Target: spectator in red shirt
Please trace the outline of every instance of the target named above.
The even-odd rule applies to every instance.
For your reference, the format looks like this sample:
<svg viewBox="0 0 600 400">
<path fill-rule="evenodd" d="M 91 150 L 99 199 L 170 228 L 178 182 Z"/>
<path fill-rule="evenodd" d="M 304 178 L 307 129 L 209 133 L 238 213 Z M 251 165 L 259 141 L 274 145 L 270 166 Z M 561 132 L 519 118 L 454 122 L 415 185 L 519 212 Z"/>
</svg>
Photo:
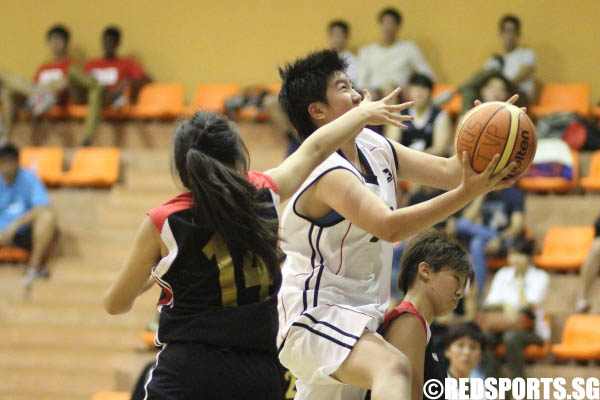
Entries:
<svg viewBox="0 0 600 400">
<path fill-rule="evenodd" d="M 18 76 L 12 75 L 0 68 L 0 83 L 2 87 L 2 100 L 4 123 L 4 129 L 0 131 L 0 136 L 8 136 L 12 131 L 16 109 L 17 105 L 25 100 L 28 107 L 36 118 L 56 104 L 63 106 L 67 104 L 69 97 L 69 87 L 78 86 L 87 89 L 88 103 L 92 104 L 100 99 L 101 89 L 97 81 L 85 73 L 74 61 L 69 55 L 68 47 L 70 35 L 68 29 L 61 25 L 53 25 L 46 34 L 46 38 L 52 52 L 54 59 L 41 65 L 35 74 L 33 84 Z M 84 137 L 92 136 L 96 128 L 98 120 L 90 113 L 87 117 L 84 124 Z"/>
<path fill-rule="evenodd" d="M 98 96 L 88 96 L 88 119 L 96 125 L 99 120 L 102 106 L 111 106 L 116 109 L 120 108 L 130 101 L 128 97 L 136 98 L 139 88 L 150 81 L 142 66 L 134 60 L 126 58 L 117 58 L 116 52 L 120 42 L 120 30 L 113 26 L 109 26 L 104 31 L 102 35 L 103 58 L 89 60 L 84 67 L 85 73 L 100 85 Z M 85 130 L 85 135 L 83 145 L 88 146 L 92 142 L 95 129 Z"/>
</svg>

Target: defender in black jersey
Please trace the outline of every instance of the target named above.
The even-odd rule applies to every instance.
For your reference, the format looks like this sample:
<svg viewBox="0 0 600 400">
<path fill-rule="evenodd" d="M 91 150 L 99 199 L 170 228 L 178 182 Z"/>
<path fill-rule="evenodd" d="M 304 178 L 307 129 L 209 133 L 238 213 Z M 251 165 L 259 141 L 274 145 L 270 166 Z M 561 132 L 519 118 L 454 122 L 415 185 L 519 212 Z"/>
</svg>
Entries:
<svg viewBox="0 0 600 400">
<path fill-rule="evenodd" d="M 247 151 L 234 126 L 224 116 L 200 112 L 179 127 L 174 136 L 174 164 L 180 179 L 187 191 L 151 210 L 139 229 L 129 256 L 115 281 L 105 294 L 105 307 L 110 314 L 127 313 L 138 295 L 154 281 L 163 289 L 158 304 L 160 315 L 156 344 L 161 348 L 145 388 L 145 399 L 267 399 L 281 400 L 283 396 L 275 340 L 278 328 L 276 295 L 281 282 L 277 241 L 279 201 L 290 197 L 314 168 L 366 125 L 388 123 L 399 125 L 406 119 L 398 114 L 406 105 L 392 105 L 391 97 L 372 103 L 368 94 L 359 106 L 335 121 L 320 128 L 280 165 L 264 173 L 247 172 Z"/>
</svg>

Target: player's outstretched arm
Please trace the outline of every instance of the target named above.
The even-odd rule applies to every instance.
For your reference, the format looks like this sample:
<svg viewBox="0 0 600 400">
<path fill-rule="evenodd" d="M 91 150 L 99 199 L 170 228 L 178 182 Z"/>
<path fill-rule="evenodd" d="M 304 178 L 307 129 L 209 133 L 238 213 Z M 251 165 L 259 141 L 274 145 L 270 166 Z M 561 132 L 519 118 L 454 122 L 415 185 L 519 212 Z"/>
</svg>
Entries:
<svg viewBox="0 0 600 400">
<path fill-rule="evenodd" d="M 331 122 L 318 129 L 305 140 L 296 152 L 283 161 L 279 166 L 265 172 L 275 181 L 282 201 L 290 197 L 300 186 L 312 171 L 316 167 L 348 140 L 355 137 L 367 124 L 377 125 L 389 124 L 403 128 L 402 121 L 410 120 L 409 116 L 400 115 L 398 111 L 411 107 L 413 103 L 394 104 L 394 100 L 400 91 L 400 87 L 379 101 L 373 102 L 368 91 L 364 91 L 364 98 L 360 105 Z"/>
<path fill-rule="evenodd" d="M 127 312 L 132 306 L 137 296 L 143 292 L 147 285 L 152 268 L 161 254 L 161 241 L 160 236 L 151 218 L 147 216 L 142 223 L 137 233 L 132 247 L 126 261 L 119 272 L 116 279 L 106 292 L 104 298 L 104 307 L 109 314 L 121 314 Z"/>
<path fill-rule="evenodd" d="M 342 216 L 354 224 L 378 238 L 391 242 L 403 240 L 432 226 L 457 212 L 475 198 L 488 192 L 510 186 L 515 180 L 501 181 L 509 175 L 516 164 L 512 163 L 496 174 L 492 173 L 499 160 L 499 155 L 495 156 L 483 172 L 478 174 L 472 170 L 468 157 L 465 151 L 462 164 L 463 176 L 461 183 L 458 187 L 428 201 L 392 211 L 374 194 L 367 189 L 352 172 L 344 169 L 333 170 L 324 175 L 316 184 L 314 198 L 318 201 L 336 211 Z"/>
<path fill-rule="evenodd" d="M 428 154 L 408 148 L 392 141 L 398 158 L 398 169 L 397 173 L 399 177 L 405 180 L 445 190 L 450 190 L 455 188 L 461 183 L 462 175 L 462 170 L 461 163 L 456 155 L 449 158 L 440 157 Z M 518 100 L 519 96 L 515 94 L 508 99 L 506 103 L 513 104 Z M 475 100 L 474 107 L 482 104 L 480 100 Z M 524 112 L 527 109 L 522 108 Z"/>
</svg>

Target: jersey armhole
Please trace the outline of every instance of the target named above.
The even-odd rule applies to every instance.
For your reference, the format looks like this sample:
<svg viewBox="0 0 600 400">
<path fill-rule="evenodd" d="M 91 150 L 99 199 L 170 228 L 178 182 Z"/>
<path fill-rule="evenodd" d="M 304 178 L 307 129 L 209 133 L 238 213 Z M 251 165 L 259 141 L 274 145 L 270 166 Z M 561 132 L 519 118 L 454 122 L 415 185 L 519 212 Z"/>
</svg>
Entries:
<svg viewBox="0 0 600 400">
<path fill-rule="evenodd" d="M 279 191 L 273 179 L 269 175 L 256 171 L 249 171 L 246 175 L 247 180 L 253 184 L 257 189 L 269 189 L 278 195 L 279 195 Z"/>
<path fill-rule="evenodd" d="M 388 139 L 384 137 L 384 138 L 390 147 L 393 157 L 395 168 L 396 171 L 398 171 L 398 160 L 396 151 L 394 146 L 392 142 Z"/>
<path fill-rule="evenodd" d="M 315 179 L 302 189 L 302 190 L 294 200 L 292 207 L 293 210 L 296 215 L 301 218 L 304 219 L 313 224 L 320 227 L 331 227 L 341 222 L 346 219 L 333 210 L 331 211 L 340 216 L 337 218 L 333 217 L 331 212 L 327 214 L 323 217 L 315 219 L 302 214 L 297 210 L 297 202 L 306 191 L 313 185 L 320 180 L 323 176 L 332 171 L 339 169 L 343 169 L 348 171 L 354 175 L 360 180 L 362 179 L 354 172 L 350 169 L 346 167 L 341 166 L 337 166 L 328 169 L 318 175 Z"/>
</svg>

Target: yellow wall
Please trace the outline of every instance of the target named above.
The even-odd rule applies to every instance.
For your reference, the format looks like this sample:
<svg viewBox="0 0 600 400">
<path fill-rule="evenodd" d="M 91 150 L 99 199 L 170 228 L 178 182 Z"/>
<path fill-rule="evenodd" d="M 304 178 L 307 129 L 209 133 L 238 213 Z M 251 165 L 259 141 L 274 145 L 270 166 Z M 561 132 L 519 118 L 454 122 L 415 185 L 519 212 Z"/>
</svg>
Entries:
<svg viewBox="0 0 600 400">
<path fill-rule="evenodd" d="M 0 0 L 0 65 L 29 77 L 40 62 L 49 56 L 43 37 L 47 27 L 55 22 L 64 22 L 72 30 L 72 52 L 80 57 L 95 56 L 101 53 L 99 35 L 106 24 L 113 23 L 121 26 L 124 34 L 121 54 L 137 56 L 157 81 L 183 82 L 189 95 L 196 84 L 204 82 L 226 82 L 249 83 L 277 81 L 276 65 L 325 44 L 325 25 L 332 18 L 343 17 L 352 24 L 352 49 L 379 38 L 375 16 L 382 7 L 394 4 L 402 11 L 406 19 L 400 37 L 416 41 L 442 81 L 459 82 L 466 78 L 493 52 L 498 50 L 500 45 L 497 35 L 497 20 L 502 13 L 513 12 L 521 16 L 523 23 L 523 43 L 536 51 L 538 56 L 538 77 L 545 81 L 581 81 L 591 83 L 593 103 L 600 99 L 600 2 L 595 0 L 432 0 L 391 1 L 385 0 L 127 0 Z"/>
</svg>

